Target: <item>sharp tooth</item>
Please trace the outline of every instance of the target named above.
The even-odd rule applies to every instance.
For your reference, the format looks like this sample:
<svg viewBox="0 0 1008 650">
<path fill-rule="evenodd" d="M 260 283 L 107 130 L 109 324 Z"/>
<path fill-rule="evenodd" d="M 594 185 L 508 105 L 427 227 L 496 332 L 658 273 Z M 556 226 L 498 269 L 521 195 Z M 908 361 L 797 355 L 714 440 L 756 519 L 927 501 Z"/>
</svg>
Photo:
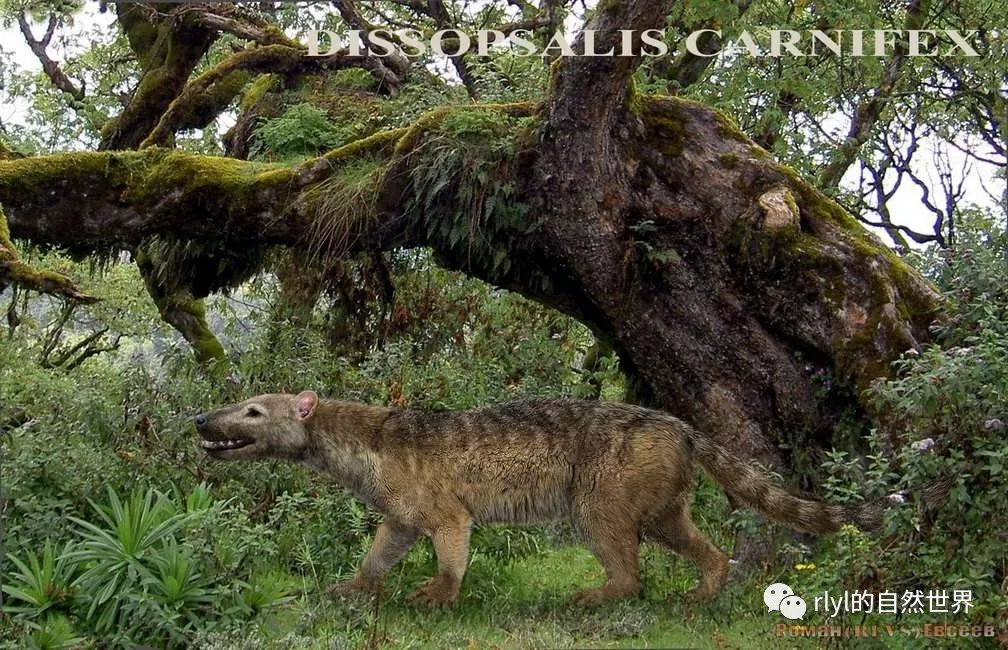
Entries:
<svg viewBox="0 0 1008 650">
<path fill-rule="evenodd" d="M 244 439 L 226 439 L 224 440 L 201 440 L 200 443 L 203 448 L 212 450 L 229 449 L 239 448 L 248 444 Z"/>
</svg>

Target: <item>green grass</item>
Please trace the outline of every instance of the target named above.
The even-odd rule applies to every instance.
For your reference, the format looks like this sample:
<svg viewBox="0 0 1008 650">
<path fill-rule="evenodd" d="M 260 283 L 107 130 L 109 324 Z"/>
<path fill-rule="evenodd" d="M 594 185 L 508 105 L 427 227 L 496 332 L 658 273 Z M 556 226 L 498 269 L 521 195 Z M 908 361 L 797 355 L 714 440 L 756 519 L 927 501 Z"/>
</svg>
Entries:
<svg viewBox="0 0 1008 650">
<path fill-rule="evenodd" d="M 760 648 L 780 645 L 771 637 L 775 620 L 763 615 L 758 595 L 741 596 L 739 585 L 729 587 L 716 603 L 690 607 L 683 597 L 696 575 L 686 563 L 648 545 L 642 550 L 645 590 L 640 598 L 594 609 L 585 609 L 569 604 L 575 591 L 602 581 L 602 568 L 587 550 L 579 546 L 546 547 L 542 552 L 506 564 L 477 556 L 468 573 L 458 602 L 450 611 L 433 611 L 408 605 L 406 595 L 430 566 L 428 549 L 416 549 L 403 567 L 389 577 L 383 602 L 376 608 L 374 601 L 332 601 L 315 585 L 307 584 L 298 601 L 262 617 L 255 632 L 216 639 L 205 647 L 321 648 L 366 646 L 372 638 L 382 648 L 536 648 L 547 647 L 640 648 Z"/>
<path fill-rule="evenodd" d="M 921 629 L 925 623 L 960 625 L 963 617 L 928 615 L 901 618 L 873 615 L 862 621 L 855 615 L 830 620 L 823 614 L 809 614 L 802 626 L 878 626 L 879 636 L 871 639 L 776 637 L 775 626 L 788 622 L 776 614 L 768 614 L 762 601 L 763 586 L 778 579 L 798 585 L 796 572 L 754 576 L 744 582 L 730 583 L 715 602 L 696 605 L 688 603 L 684 594 L 696 585 L 697 571 L 687 562 L 648 543 L 641 547 L 641 565 L 644 588 L 640 597 L 589 610 L 570 603 L 573 593 L 601 582 L 604 572 L 585 547 L 557 542 L 555 531 L 538 531 L 543 550 L 509 561 L 479 554 L 478 546 L 455 607 L 446 611 L 410 606 L 406 597 L 419 581 L 436 570 L 430 545 L 419 545 L 388 578 L 381 602 L 370 599 L 333 600 L 325 594 L 326 585 L 298 577 L 301 587 L 293 603 L 265 612 L 249 627 L 213 638 L 196 647 L 253 649 L 408 648 L 690 648 L 733 649 L 849 647 L 884 648 L 981 647 L 994 641 L 988 638 L 926 638 L 902 635 L 885 636 L 884 625 Z M 354 567 L 341 567 L 348 576 Z"/>
</svg>

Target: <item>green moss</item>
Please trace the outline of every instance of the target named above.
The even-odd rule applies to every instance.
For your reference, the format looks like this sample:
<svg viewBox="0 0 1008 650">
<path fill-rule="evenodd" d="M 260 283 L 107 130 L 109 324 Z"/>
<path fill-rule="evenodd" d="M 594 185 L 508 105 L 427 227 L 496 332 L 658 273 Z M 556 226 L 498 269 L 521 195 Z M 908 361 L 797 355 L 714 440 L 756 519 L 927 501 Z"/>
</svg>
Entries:
<svg viewBox="0 0 1008 650">
<path fill-rule="evenodd" d="M 791 168 L 781 165 L 773 165 L 787 183 L 792 196 L 785 196 L 790 209 L 799 210 L 803 221 L 815 229 L 827 224 L 836 230 L 840 240 L 854 256 L 848 263 L 855 264 L 866 284 L 855 302 L 864 310 L 864 321 L 850 334 L 838 334 L 832 344 L 837 373 L 863 391 L 874 378 L 888 375 L 890 359 L 911 344 L 904 328 L 927 322 L 938 310 L 937 294 L 928 291 L 924 280 L 918 277 L 893 251 L 877 240 L 851 215 L 838 204 L 805 181 Z M 811 234 L 802 232 L 785 239 L 777 238 L 760 243 L 758 264 L 777 264 L 793 277 L 815 276 L 818 293 L 835 314 L 847 309 L 850 284 L 849 271 L 819 239 Z M 896 291 L 895 301 L 890 302 L 890 290 Z M 744 240 L 744 245 L 753 250 L 752 243 Z"/>
<path fill-rule="evenodd" d="M 210 329 L 206 320 L 206 310 L 204 301 L 173 294 L 168 300 L 158 306 L 164 316 L 167 309 L 188 314 L 192 319 L 183 333 L 191 347 L 197 362 L 204 366 L 210 365 L 216 362 L 227 362 L 227 355 L 222 345 Z M 171 321 L 172 316 L 166 316 L 166 320 Z"/>
<path fill-rule="evenodd" d="M 268 74 L 262 74 L 250 84 L 243 97 L 239 105 L 240 112 L 246 112 L 256 105 L 273 89 L 277 79 L 276 75 Z"/>
<path fill-rule="evenodd" d="M 74 152 L 41 157 L 27 157 L 0 165 L 0 193 L 7 195 L 34 195 L 53 190 L 56 181 L 70 185 L 82 182 L 86 183 L 104 180 L 103 186 L 125 184 L 131 170 L 143 166 L 145 155 L 137 152 Z"/>
<path fill-rule="evenodd" d="M 305 49 L 304 45 L 289 38 L 280 26 L 271 23 L 267 23 L 259 26 L 261 30 L 275 42 L 286 46 L 301 49 Z"/>
<path fill-rule="evenodd" d="M 412 126 L 406 128 L 396 144 L 394 151 L 396 155 L 402 155 L 414 149 L 417 143 L 424 133 L 443 123 L 449 115 L 465 112 L 478 111 L 499 112 L 511 117 L 530 117 L 538 107 L 534 104 L 529 102 L 515 102 L 517 103 L 472 105 L 443 107 L 430 111 L 416 120 Z"/>
<path fill-rule="evenodd" d="M 562 66 L 563 57 L 558 57 L 550 63 L 548 80 L 547 85 L 547 100 L 540 105 L 539 109 L 544 110 L 548 103 L 548 98 L 556 95 Z"/>
<path fill-rule="evenodd" d="M 116 5 L 117 19 L 125 34 L 133 51 L 138 53 L 141 65 L 145 68 L 151 65 L 152 51 L 159 35 L 157 27 L 147 19 L 144 9 L 138 5 L 124 4 L 126 5 Z"/>
<path fill-rule="evenodd" d="M 722 166 L 728 169 L 733 169 L 738 166 L 739 162 L 739 158 L 736 154 L 726 153 L 719 156 L 719 161 L 721 162 Z M 797 214 L 797 211 L 794 212 Z"/>
<path fill-rule="evenodd" d="M 379 132 L 365 138 L 360 139 L 333 150 L 324 155 L 323 158 L 329 161 L 334 162 L 358 156 L 364 153 L 371 153 L 378 152 L 394 144 L 397 151 L 398 143 L 407 136 L 410 129 L 403 127 Z"/>
<path fill-rule="evenodd" d="M 294 177 L 294 173 L 292 169 L 288 167 L 276 167 L 278 168 L 256 173 L 253 179 L 253 185 L 258 187 L 273 186 L 279 186 L 289 183 Z"/>
<path fill-rule="evenodd" d="M 657 136 L 660 142 L 654 147 L 667 155 L 678 156 L 686 145 L 687 123 L 691 116 L 711 115 L 718 125 L 719 132 L 725 137 L 751 145 L 749 138 L 737 128 L 725 114 L 700 102 L 679 97 L 630 95 L 628 108 L 644 121 L 649 139 Z M 726 167 L 738 162 L 737 156 L 730 158 L 722 156 L 721 161 Z M 763 158 L 765 154 L 757 157 Z"/>
<path fill-rule="evenodd" d="M 212 83 L 198 102 L 194 103 L 194 108 L 190 109 L 190 114 L 202 107 L 208 107 L 216 114 L 216 109 L 225 107 L 236 97 L 252 78 L 252 74 L 244 70 L 237 70 Z"/>
<path fill-rule="evenodd" d="M 399 139 L 395 147 L 395 154 L 400 155 L 407 153 L 413 149 L 421 136 L 425 132 L 441 121 L 452 109 L 449 107 L 442 107 L 429 112 L 425 114 L 416 120 Z"/>
<path fill-rule="evenodd" d="M 3 211 L 2 206 L 0 206 L 0 247 L 8 250 L 13 254 L 14 249 L 6 216 Z M 1 250 L 0 255 L 5 254 Z"/>
<path fill-rule="evenodd" d="M 909 279 L 910 269 L 894 251 L 872 237 L 862 224 L 835 201 L 821 192 L 799 176 L 795 170 L 785 165 L 776 165 L 776 170 L 787 179 L 792 192 L 798 197 L 806 213 L 814 218 L 829 222 L 843 231 L 847 236 L 847 241 L 863 257 L 883 257 L 899 276 Z"/>
<path fill-rule="evenodd" d="M 783 195 L 784 200 L 788 208 L 791 212 L 796 218 L 800 215 L 800 211 L 792 193 L 790 192 L 784 192 Z"/>
<path fill-rule="evenodd" d="M 751 144 L 751 139 L 743 132 L 739 128 L 736 123 L 723 112 L 716 109 L 710 108 L 711 113 L 718 124 L 720 134 L 724 137 L 748 144 Z"/>
<path fill-rule="evenodd" d="M 180 200 L 198 203 L 201 207 L 212 208 L 224 214 L 239 214 L 244 212 L 255 192 L 287 182 L 292 178 L 292 171 L 265 164 L 255 163 L 222 157 L 194 155 L 176 151 L 157 150 L 146 169 L 143 180 L 132 185 L 130 199 L 141 204 L 155 202 L 168 193 L 179 195 Z"/>
<path fill-rule="evenodd" d="M 73 300 L 88 302 L 93 302 L 95 298 L 80 293 L 71 279 L 63 274 L 49 271 L 39 270 L 19 260 L 17 252 L 11 240 L 9 225 L 1 206 L 0 208 L 0 292 L 12 283 L 29 289 L 46 293 L 61 294 Z"/>
<path fill-rule="evenodd" d="M 10 149 L 6 144 L 0 141 L 0 161 L 14 160 L 20 159 L 26 157 L 20 153 Z"/>
<path fill-rule="evenodd" d="M 671 157 L 676 157 L 681 154 L 685 146 L 687 130 L 685 124 L 686 119 L 676 103 L 670 101 L 661 103 L 651 102 L 644 102 L 641 116 L 646 126 L 649 139 L 648 145 Z"/>
</svg>

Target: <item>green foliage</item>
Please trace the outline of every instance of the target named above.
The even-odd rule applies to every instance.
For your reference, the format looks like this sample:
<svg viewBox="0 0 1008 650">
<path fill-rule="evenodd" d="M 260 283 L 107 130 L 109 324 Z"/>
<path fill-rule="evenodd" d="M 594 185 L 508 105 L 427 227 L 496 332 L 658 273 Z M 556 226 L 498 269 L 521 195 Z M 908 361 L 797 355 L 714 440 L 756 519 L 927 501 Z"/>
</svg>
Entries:
<svg viewBox="0 0 1008 650">
<path fill-rule="evenodd" d="M 91 597 L 87 615 L 99 633 L 108 633 L 129 625 L 131 600 L 129 595 L 135 591 L 146 592 L 146 587 L 156 580 L 154 571 L 163 571 L 172 558 L 164 556 L 173 545 L 174 533 L 186 523 L 187 513 L 172 512 L 167 502 L 160 498 L 156 499 L 153 491 L 135 491 L 124 504 L 110 486 L 108 508 L 91 503 L 101 521 L 97 524 L 74 517 L 70 518 L 79 528 L 77 532 L 84 544 L 70 557 L 87 566 L 75 585 Z M 166 593 L 172 590 L 172 585 L 163 585 Z M 162 573 L 162 578 L 175 578 Z"/>
<path fill-rule="evenodd" d="M 54 650 L 87 647 L 87 638 L 77 635 L 70 621 L 64 616 L 57 615 L 48 617 L 40 622 L 31 622 L 27 625 L 26 636 L 24 640 L 24 647 L 34 650 Z"/>
<path fill-rule="evenodd" d="M 300 103 L 290 107 L 282 116 L 261 123 L 254 128 L 254 140 L 249 153 L 254 158 L 266 160 L 284 160 L 322 153 L 345 143 L 353 137 L 356 133 L 346 133 L 330 121 L 325 111 L 309 103 Z"/>
<path fill-rule="evenodd" d="M 989 622 L 1008 605 L 1008 567 L 1006 563 L 1004 531 L 1008 529 L 1008 515 L 1003 506 L 1003 495 L 1008 493 L 1008 443 L 1004 397 L 1008 389 L 1008 296 L 1003 281 L 1008 241 L 1001 226 L 984 219 L 964 225 L 958 247 L 938 257 L 925 257 L 924 266 L 939 283 L 952 307 L 950 319 L 937 327 L 938 342 L 906 355 L 897 363 L 898 377 L 875 385 L 870 398 L 885 417 L 885 426 L 872 432 L 866 466 L 845 451 L 834 451 L 825 466 L 831 475 L 827 485 L 833 497 L 845 501 L 866 494 L 922 503 L 921 507 L 895 506 L 887 512 L 887 538 L 861 540 L 858 553 L 838 542 L 831 552 L 839 576 L 885 575 L 888 583 L 971 588 L 977 600 L 975 619 Z M 948 481 L 946 488 L 934 495 L 928 488 L 939 481 Z"/>
<path fill-rule="evenodd" d="M 78 568 L 71 555 L 74 551 L 74 545 L 69 542 L 57 551 L 50 540 L 45 541 L 41 559 L 34 552 L 28 551 L 25 561 L 13 555 L 9 559 L 17 570 L 11 573 L 3 585 L 3 591 L 18 604 L 4 606 L 4 612 L 24 616 L 29 620 L 48 618 L 56 611 L 68 608 L 73 594 L 73 585 Z"/>
<path fill-rule="evenodd" d="M 195 633 L 213 628 L 221 618 L 248 616 L 287 602 L 288 583 L 256 575 L 247 583 L 239 577 L 219 572 L 209 556 L 199 552 L 199 523 L 218 514 L 227 506 L 210 498 L 206 485 L 201 485 L 177 504 L 153 489 L 136 489 L 125 501 L 109 486 L 108 505 L 91 503 L 96 522 L 72 517 L 74 539 L 58 551 L 47 538 L 41 558 L 28 551 L 26 561 L 14 556 L 12 560 L 17 569 L 4 589 L 12 601 L 3 609 L 31 633 L 38 647 L 65 647 L 84 640 L 74 634 L 82 630 L 120 646 L 144 643 L 165 647 L 186 647 Z M 245 587 L 237 596 L 228 583 L 234 581 Z"/>
<path fill-rule="evenodd" d="M 511 118 L 503 111 L 480 109 L 451 111 L 445 114 L 438 127 L 419 148 L 418 161 L 410 168 L 414 194 L 410 210 L 421 215 L 429 238 L 443 241 L 469 264 L 486 267 L 492 275 L 507 273 L 511 266 L 508 249 L 494 246 L 490 243 L 501 238 L 492 236 L 502 232 L 524 233 L 531 227 L 527 220 L 528 206 L 517 199 L 516 186 L 510 175 L 510 166 L 519 146 L 521 134 L 531 127 L 532 118 Z"/>
<path fill-rule="evenodd" d="M 312 226 L 306 240 L 310 242 L 308 254 L 320 261 L 344 257 L 351 244 L 356 230 L 365 228 L 375 217 L 375 203 L 384 168 L 383 161 L 365 158 L 344 163 L 339 171 L 314 187 L 309 195 L 309 199 L 316 204 Z"/>
<path fill-rule="evenodd" d="M 0 632 L 0 641 L 36 638 L 38 647 L 80 646 L 99 641 L 110 646 L 188 647 L 208 639 L 242 638 L 227 647 L 242 647 L 258 627 L 290 629 L 302 611 L 342 617 L 342 632 L 353 638 L 365 629 L 371 611 L 326 605 L 325 588 L 352 573 L 369 546 L 377 513 L 338 490 L 324 486 L 304 470 L 283 463 L 212 464 L 194 442 L 191 414 L 244 394 L 310 388 L 338 397 L 427 408 L 463 408 L 530 395 L 582 394 L 593 390 L 579 367 L 594 338 L 582 325 L 520 297 L 433 266 L 430 251 L 405 251 L 389 256 L 395 293 L 383 339 L 365 347 L 361 361 L 351 363 L 328 338 L 326 328 L 333 298 L 323 294 L 302 331 L 274 320 L 277 279 L 263 274 L 226 296 L 208 299 L 207 318 L 235 355 L 233 378 L 206 377 L 195 365 L 184 342 L 158 323 L 133 265 L 112 261 L 95 277 L 68 260 L 54 260 L 53 267 L 66 266 L 84 286 L 103 288 L 108 299 L 88 309 L 88 318 L 67 322 L 64 337 L 73 342 L 81 329 L 107 322 L 122 333 L 122 345 L 71 368 L 44 368 L 37 363 L 37 348 L 60 305 L 47 298 L 16 296 L 20 324 L 0 341 L 0 420 L 4 433 L 4 488 L 8 503 L 4 532 L 7 549 L 25 566 L 12 565 L 4 584 L 36 597 L 7 594 L 11 626 Z M 473 603 L 495 602 L 502 593 L 497 567 L 540 555 L 553 531 L 486 528 L 474 531 Z M 430 545 L 419 545 L 390 578 L 386 597 L 398 602 L 435 568 Z M 623 384 L 616 367 L 600 365 L 593 376 L 608 397 L 620 396 Z M 451 126 L 465 138 L 478 138 L 481 123 L 463 120 Z M 309 618 L 302 629 L 327 628 L 333 619 Z"/>
</svg>

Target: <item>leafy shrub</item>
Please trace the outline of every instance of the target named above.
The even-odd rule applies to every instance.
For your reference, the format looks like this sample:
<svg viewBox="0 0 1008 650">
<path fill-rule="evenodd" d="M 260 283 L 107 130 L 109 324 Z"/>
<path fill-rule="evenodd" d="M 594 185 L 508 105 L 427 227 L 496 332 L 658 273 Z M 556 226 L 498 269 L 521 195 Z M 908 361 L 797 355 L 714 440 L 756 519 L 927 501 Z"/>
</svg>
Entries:
<svg viewBox="0 0 1008 650">
<path fill-rule="evenodd" d="M 908 352 L 896 365 L 897 377 L 874 385 L 869 395 L 885 424 L 872 432 L 866 467 L 846 452 L 834 451 L 826 467 L 830 474 L 827 486 L 835 499 L 850 500 L 866 492 L 878 496 L 891 495 L 895 502 L 916 498 L 925 502 L 888 509 L 885 543 L 875 539 L 859 540 L 853 549 L 849 535 L 834 543 L 831 555 L 837 574 L 856 581 L 884 575 L 887 585 L 972 589 L 976 604 L 972 614 L 988 621 L 1008 606 L 1008 513 L 1003 504 L 1008 491 L 1008 401 L 1008 291 L 1004 282 L 1004 269 L 1008 267 L 1008 241 L 1004 229 L 991 222 L 977 219 L 961 223 L 956 251 L 925 255 L 921 263 L 943 290 L 951 308 L 951 318 L 935 327 L 936 341 L 919 352 Z M 921 489 L 942 479 L 950 482 L 946 494 L 927 496 Z"/>
<path fill-rule="evenodd" d="M 11 600 L 3 609 L 28 631 L 37 647 L 69 647 L 80 642 L 75 630 L 84 630 L 115 645 L 151 644 L 160 647 L 185 647 L 196 634 L 213 628 L 221 619 L 253 615 L 264 609 L 287 602 L 286 584 L 253 576 L 250 583 L 217 571 L 212 561 L 190 539 L 194 525 L 221 509 L 202 485 L 178 504 L 152 489 L 136 489 L 124 500 L 110 486 L 107 505 L 92 503 L 95 522 L 74 517 L 74 540 L 58 550 L 47 540 L 41 558 L 29 551 L 25 558 L 11 557 L 17 569 L 3 588 Z M 245 589 L 234 590 L 235 583 Z"/>
<path fill-rule="evenodd" d="M 315 154 L 334 148 L 353 137 L 354 133 L 345 133 L 332 123 L 324 111 L 308 103 L 301 103 L 290 107 L 282 116 L 260 123 L 253 131 L 254 138 L 250 151 L 251 157 L 267 159 L 284 159 Z"/>
<path fill-rule="evenodd" d="M 324 293 L 302 332 L 284 323 L 271 332 L 277 280 L 264 274 L 229 296 L 208 298 L 208 318 L 234 357 L 232 378 L 203 373 L 180 337 L 154 320 L 130 319 L 110 306 L 146 304 L 142 317 L 156 319 L 134 267 L 114 262 L 106 277 L 115 280 L 105 303 L 109 317 L 122 321 L 123 345 L 72 368 L 44 368 L 36 363 L 45 328 L 30 327 L 27 316 L 13 334 L 0 338 L 0 425 L 3 429 L 6 548 L 23 566 L 11 562 L 4 583 L 23 593 L 8 595 L 0 639 L 17 647 L 134 647 L 191 647 L 212 639 L 233 639 L 232 647 L 243 647 L 269 633 L 245 624 L 280 606 L 294 610 L 268 613 L 269 622 L 302 620 L 291 638 L 308 638 L 323 614 L 338 620 L 339 638 L 366 638 L 371 610 L 327 601 L 324 589 L 352 573 L 370 545 L 378 514 L 338 489 L 322 485 L 305 469 L 281 462 L 221 463 L 210 461 L 196 443 L 192 414 L 252 393 L 309 388 L 337 397 L 423 408 L 462 408 L 533 395 L 577 394 L 586 387 L 586 376 L 577 370 L 594 339 L 584 326 L 517 296 L 433 266 L 430 251 L 404 251 L 388 256 L 396 291 L 387 338 L 361 347 L 362 361 L 351 360 L 327 338 L 325 326 L 331 299 Z M 474 532 L 474 603 L 498 594 L 497 566 L 539 552 L 543 531 L 482 527 Z M 431 544 L 422 542 L 390 575 L 386 596 L 397 600 L 436 569 Z M 459 137 L 479 139 L 488 121 L 460 119 L 449 124 Z M 598 376 L 617 394 L 621 388 L 614 364 Z M 43 323 L 45 299 L 32 298 L 27 312 Z"/>
<path fill-rule="evenodd" d="M 44 545 L 41 558 L 30 550 L 23 561 L 16 556 L 10 556 L 10 560 L 16 569 L 8 575 L 2 587 L 3 591 L 14 600 L 16 604 L 5 606 L 4 611 L 21 616 L 31 622 L 48 618 L 58 611 L 69 611 L 74 590 L 73 586 L 78 570 L 78 564 L 73 560 L 74 544 L 69 542 L 57 552 L 51 541 L 47 540 Z"/>
</svg>

